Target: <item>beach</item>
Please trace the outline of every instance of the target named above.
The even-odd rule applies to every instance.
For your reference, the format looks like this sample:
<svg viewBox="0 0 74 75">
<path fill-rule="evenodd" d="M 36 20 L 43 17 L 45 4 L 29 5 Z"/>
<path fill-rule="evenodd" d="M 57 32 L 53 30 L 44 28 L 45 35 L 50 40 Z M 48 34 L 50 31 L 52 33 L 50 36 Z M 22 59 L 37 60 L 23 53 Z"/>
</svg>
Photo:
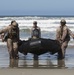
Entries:
<svg viewBox="0 0 74 75">
<path fill-rule="evenodd" d="M 19 58 L 20 59 L 16 60 L 11 59 L 10 61 L 8 51 L 6 45 L 1 45 L 0 48 L 0 68 L 22 68 L 26 69 L 24 68 L 29 69 L 29 68 L 36 69 L 44 69 L 42 68 L 47 69 L 63 69 L 61 68 L 69 69 L 73 69 L 74 67 L 74 47 L 71 47 L 71 46 L 67 48 L 65 58 L 64 60 L 57 60 L 57 53 L 53 55 L 49 54 L 51 53 L 46 53 L 39 56 L 38 55 L 38 60 L 34 60 L 34 58 L 33 54 L 29 53 L 26 55 L 22 55 L 24 54 L 19 53 Z"/>
<path fill-rule="evenodd" d="M 6 45 L 1 45 L 0 48 L 0 75 L 50 75 L 48 74 L 55 75 L 74 75 L 74 47 L 71 47 L 71 46 L 67 48 L 66 53 L 66 55 L 65 60 L 60 61 L 60 59 L 58 62 L 57 58 L 57 54 L 51 55 L 48 53 L 44 54 L 39 56 L 38 60 L 34 60 L 33 55 L 29 53 L 28 55 L 24 56 L 24 55 L 19 53 L 19 55 L 20 55 L 18 60 L 10 60 L 9 57 Z"/>
<path fill-rule="evenodd" d="M 39 57 L 38 55 L 38 60 L 34 60 L 34 58 L 33 54 L 29 53 L 26 55 L 22 55 L 24 54 L 19 53 L 19 58 L 20 59 L 16 60 L 11 59 L 10 61 L 9 57 L 8 48 L 7 50 L 6 42 L 2 42 L 0 39 L 0 75 L 46 75 L 44 74 L 49 75 L 49 74 L 54 75 L 63 75 L 61 74 L 68 75 L 73 75 L 74 71 L 74 42 L 72 38 L 71 39 L 69 43 L 69 45 L 66 51 L 65 59 L 63 60 L 57 60 L 57 53 L 53 55 L 52 56 L 49 52 L 41 55 Z M 41 36 L 42 38 L 46 38 L 55 39 L 56 32 L 56 28 L 59 26 L 59 22 L 61 18 L 62 17 L 4 17 L 0 18 L 0 29 L 1 29 L 10 24 L 11 20 L 15 19 L 18 22 L 20 30 L 20 39 L 23 40 L 28 40 L 26 39 L 30 38 L 30 30 L 32 26 L 33 21 L 35 21 L 35 19 L 38 23 L 38 25 L 41 29 Z M 74 31 L 74 25 L 73 27 L 74 19 L 73 21 L 74 17 L 63 17 L 67 20 L 68 24 L 67 23 L 68 27 L 72 30 L 73 33 Z"/>
<path fill-rule="evenodd" d="M 10 51 L 12 48 L 9 49 L 9 53 L 8 53 L 7 45 L 6 45 L 6 42 L 2 42 L 1 37 L 0 37 L 0 75 L 74 75 L 74 38 L 72 38 L 73 37 L 73 35 L 71 36 L 72 33 L 71 33 L 71 31 L 73 32 L 74 35 L 74 0 L 0 0 L 0 31 L 5 33 L 4 34 L 8 33 L 8 37 L 7 38 L 11 38 L 14 39 L 16 37 L 17 38 L 18 34 L 16 35 L 16 31 L 18 33 L 18 29 L 15 28 L 18 26 L 19 28 L 19 37 L 20 39 L 19 40 L 25 41 L 26 43 L 24 43 L 22 44 L 22 42 L 20 42 L 22 44 L 23 47 L 21 48 L 19 47 L 20 48 L 20 52 L 18 52 L 18 55 L 16 55 L 17 51 L 16 51 L 17 43 L 15 40 L 14 41 L 8 40 L 8 44 L 10 43 L 10 41 L 15 43 L 12 46 L 16 46 L 14 48 L 15 51 Z M 66 50 L 65 58 L 64 59 L 60 59 L 64 57 L 62 56 L 64 52 L 64 51 L 59 52 L 58 50 L 60 50 L 60 48 L 58 47 L 58 45 L 56 45 L 58 43 L 55 41 L 55 43 L 52 42 L 53 40 L 56 40 L 56 37 L 58 38 L 57 40 L 60 40 L 61 46 L 62 46 L 61 48 L 64 46 L 65 46 L 66 49 L 66 45 L 68 43 L 68 46 Z M 31 40 L 32 34 L 34 33 L 34 35 L 38 35 L 38 32 L 41 34 L 40 39 L 42 38 L 43 41 L 39 40 L 38 41 L 33 41 L 33 40 Z M 15 55 L 15 56 L 18 56 L 19 55 L 19 60 L 18 57 L 16 59 L 9 59 L 12 58 L 12 56 L 9 56 L 9 53 L 10 53 L 10 55 Z M 34 54 L 45 53 L 38 56 L 38 58 L 36 57 L 36 59 L 34 58 Z M 34 23 L 35 21 L 37 22 L 37 26 L 36 26 L 36 23 L 35 23 L 35 26 L 36 26 L 35 29 L 36 29 L 36 32 L 33 32 L 31 30 L 34 30 Z M 14 27 L 10 25 L 15 25 L 15 23 L 12 24 L 12 21 L 16 21 L 17 22 L 17 26 L 15 26 Z M 67 42 L 69 40 L 69 38 L 67 39 L 66 38 L 69 37 L 68 35 L 70 35 L 70 37 L 71 38 L 69 42 Z M 51 39 L 50 41 L 47 40 L 45 43 L 45 39 Z M 51 54 L 55 52 L 58 51 L 58 53 L 55 53 L 55 54 Z M 48 51 L 48 50 L 51 51 L 51 52 L 47 52 L 47 53 L 44 52 Z M 56 36 L 57 33 L 61 35 L 59 36 L 58 35 Z M 41 32 L 38 31 L 38 29 L 40 28 L 40 30 Z M 32 54 L 31 52 L 34 51 L 34 54 Z M 9 26 L 8 29 L 4 27 L 6 27 Z M 26 40 L 29 40 L 27 44 Z M 60 54 L 58 59 L 58 53 Z M 68 32 L 68 34 L 67 35 L 65 35 Z M 37 26 L 39 27 L 36 29 Z M 67 32 L 66 29 L 68 29 Z M 10 53 L 10 52 L 13 52 L 13 53 Z M 23 52 L 23 53 L 20 53 L 20 52 Z M 24 55 L 24 54 L 27 54 L 27 55 Z M 64 24 L 66 24 L 65 26 Z M 68 28 L 66 26 L 68 26 Z M 3 28 L 4 30 L 2 30 Z M 6 30 L 6 32 L 4 32 Z M 0 34 L 0 36 L 2 35 Z M 65 40 L 67 41 L 65 42 Z M 63 43 L 64 41 L 65 43 Z M 8 47 L 9 48 L 10 45 Z M 31 48 L 33 48 L 32 50 Z M 37 55 L 35 55 L 35 56 L 37 56 Z"/>
<path fill-rule="evenodd" d="M 3 75 L 74 75 L 74 69 L 69 70 L 71 69 L 17 69 L 13 68 L 15 69 L 0 69 L 0 74 Z"/>
</svg>

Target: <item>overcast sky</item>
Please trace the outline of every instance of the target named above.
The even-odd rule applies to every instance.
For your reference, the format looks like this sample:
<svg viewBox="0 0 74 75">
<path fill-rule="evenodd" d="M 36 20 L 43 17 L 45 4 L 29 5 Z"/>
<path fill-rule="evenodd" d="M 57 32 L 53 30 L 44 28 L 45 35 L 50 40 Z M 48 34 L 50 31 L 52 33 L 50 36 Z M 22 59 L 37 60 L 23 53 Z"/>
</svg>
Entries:
<svg viewBox="0 0 74 75">
<path fill-rule="evenodd" d="M 74 15 L 74 0 L 0 0 L 0 15 Z"/>
</svg>

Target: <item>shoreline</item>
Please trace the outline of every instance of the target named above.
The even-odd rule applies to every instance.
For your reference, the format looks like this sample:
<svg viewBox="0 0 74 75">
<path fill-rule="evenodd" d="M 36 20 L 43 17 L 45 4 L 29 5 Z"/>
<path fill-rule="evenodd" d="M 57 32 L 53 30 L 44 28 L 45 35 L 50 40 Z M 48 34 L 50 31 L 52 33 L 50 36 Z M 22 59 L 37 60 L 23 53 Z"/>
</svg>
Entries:
<svg viewBox="0 0 74 75">
<path fill-rule="evenodd" d="M 51 55 L 50 53 L 46 53 L 42 55 L 41 54 L 38 58 L 38 61 L 35 61 L 33 57 L 33 54 L 28 53 L 25 57 L 23 54 L 19 53 L 19 59 L 17 60 L 11 60 L 9 59 L 9 55 L 8 50 L 6 45 L 0 45 L 0 69 L 10 69 L 8 68 L 12 69 L 16 68 L 17 69 L 63 69 L 61 68 L 66 69 L 74 69 L 74 62 L 73 64 L 74 60 L 74 46 L 68 46 L 67 50 L 66 51 L 66 57 L 64 61 L 58 61 L 57 58 L 57 54 Z M 60 65 L 60 67 L 57 66 Z M 62 66 L 64 67 L 61 67 Z"/>
</svg>

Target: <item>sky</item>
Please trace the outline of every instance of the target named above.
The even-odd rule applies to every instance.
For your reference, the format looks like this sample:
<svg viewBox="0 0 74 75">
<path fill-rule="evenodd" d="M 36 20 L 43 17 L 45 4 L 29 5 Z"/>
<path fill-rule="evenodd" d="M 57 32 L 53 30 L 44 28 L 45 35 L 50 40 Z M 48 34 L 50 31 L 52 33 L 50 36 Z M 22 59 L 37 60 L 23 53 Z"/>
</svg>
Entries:
<svg viewBox="0 0 74 75">
<path fill-rule="evenodd" d="M 74 0 L 0 0 L 0 16 L 5 15 L 12 15 L 10 16 L 19 15 L 66 15 L 71 16 L 69 15 L 74 15 Z"/>
</svg>

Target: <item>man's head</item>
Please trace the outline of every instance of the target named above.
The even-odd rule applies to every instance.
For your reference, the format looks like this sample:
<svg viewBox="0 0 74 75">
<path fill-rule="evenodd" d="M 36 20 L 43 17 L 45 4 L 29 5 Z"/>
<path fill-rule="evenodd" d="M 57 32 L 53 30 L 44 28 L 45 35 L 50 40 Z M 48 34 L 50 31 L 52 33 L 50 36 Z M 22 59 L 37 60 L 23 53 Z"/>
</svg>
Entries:
<svg viewBox="0 0 74 75">
<path fill-rule="evenodd" d="M 63 27 L 66 23 L 65 19 L 62 19 L 60 22 L 60 23 Z"/>
<path fill-rule="evenodd" d="M 33 24 L 34 27 L 37 27 L 37 21 L 34 21 Z"/>
<path fill-rule="evenodd" d="M 16 26 L 17 26 L 17 23 L 14 19 L 12 22 L 11 20 L 11 25 Z"/>
</svg>

